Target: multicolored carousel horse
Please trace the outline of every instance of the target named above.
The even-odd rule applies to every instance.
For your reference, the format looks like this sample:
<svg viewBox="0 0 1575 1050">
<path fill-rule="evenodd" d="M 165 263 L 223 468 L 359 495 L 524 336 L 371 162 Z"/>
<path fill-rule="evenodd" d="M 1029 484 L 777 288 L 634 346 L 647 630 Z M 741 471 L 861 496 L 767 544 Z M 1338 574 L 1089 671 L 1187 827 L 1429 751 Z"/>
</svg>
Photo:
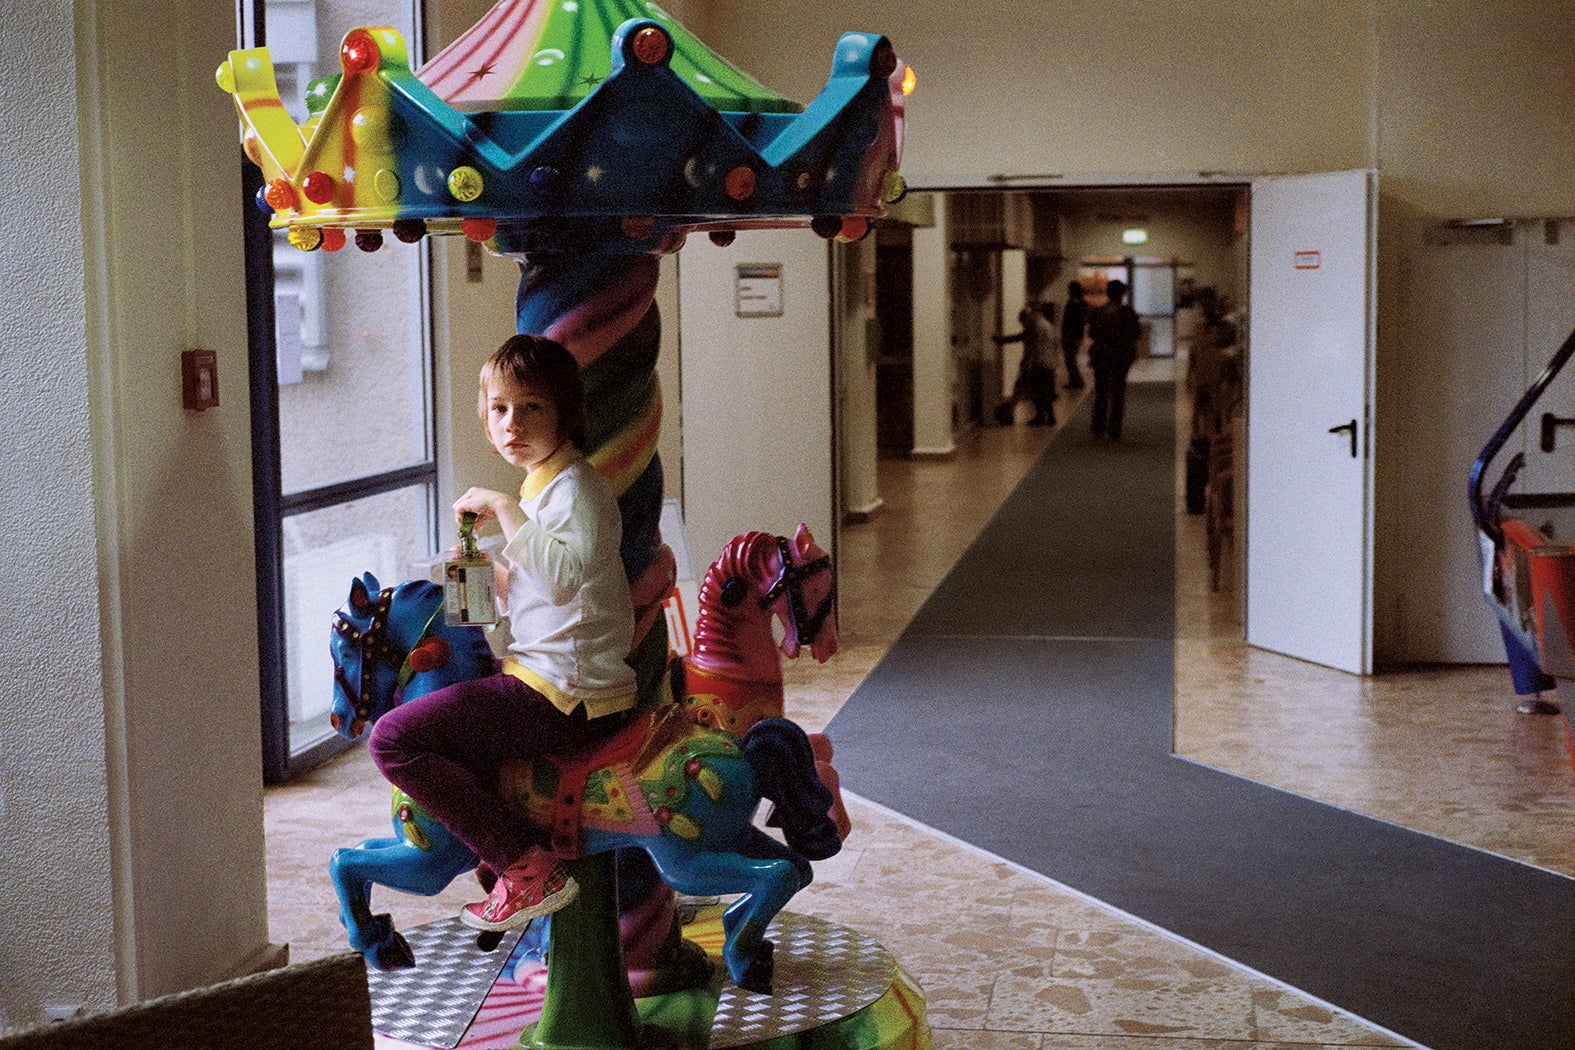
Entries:
<svg viewBox="0 0 1575 1050">
<path fill-rule="evenodd" d="M 755 532 L 732 542 L 707 577 L 719 574 L 711 597 L 703 585 L 692 665 L 703 677 L 732 668 L 732 684 L 763 673 L 760 691 L 777 699 L 741 718 L 706 699 L 680 706 L 668 687 L 636 723 L 595 752 L 506 767 L 499 781 L 504 796 L 551 828 L 558 852 L 575 857 L 635 846 L 646 852 L 669 887 L 694 896 L 741 894 L 724 916 L 724 961 L 735 984 L 753 991 L 770 991 L 771 945 L 763 936 L 773 916 L 813 877 L 809 861 L 828 858 L 840 848 L 834 797 L 815 774 L 817 756 L 800 727 L 782 717 L 780 660 L 761 661 L 757 620 L 764 620 L 767 648 L 776 650 L 768 621 L 775 616 L 783 625 L 782 653 L 794 657 L 806 647 L 821 661 L 836 651 L 830 560 L 802 527 L 792 541 Z M 384 589 L 370 574 L 352 583 L 348 604 L 335 618 L 331 645 L 335 668 L 334 724 L 344 736 L 356 738 L 393 705 L 467 678 L 494 672 L 495 660 L 481 628 L 449 626 L 444 620 L 442 588 L 422 581 Z M 476 865 L 474 854 L 397 788 L 393 794 L 394 835 L 336 851 L 330 866 L 350 944 L 378 970 L 413 965 L 412 951 L 387 914 L 373 914 L 369 901 L 373 884 L 430 896 Z M 773 802 L 787 845 L 756 829 L 751 820 L 761 797 Z M 691 721 L 684 708 L 734 726 L 736 733 Z"/>
</svg>

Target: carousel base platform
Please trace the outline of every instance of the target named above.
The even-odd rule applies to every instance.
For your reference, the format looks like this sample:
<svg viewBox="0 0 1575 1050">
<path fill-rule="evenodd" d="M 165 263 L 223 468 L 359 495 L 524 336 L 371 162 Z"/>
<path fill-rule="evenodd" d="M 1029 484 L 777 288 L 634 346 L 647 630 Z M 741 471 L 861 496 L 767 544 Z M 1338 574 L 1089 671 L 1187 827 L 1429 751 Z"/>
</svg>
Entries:
<svg viewBox="0 0 1575 1050">
<path fill-rule="evenodd" d="M 685 938 L 701 946 L 714 963 L 710 986 L 636 1000 L 636 1008 L 646 1032 L 641 1043 L 670 1050 L 721 1050 L 732 1047 L 762 1050 L 930 1050 L 923 993 L 881 946 L 863 934 L 823 920 L 788 912 L 778 914 L 768 934 L 775 943 L 774 995 L 760 995 L 740 989 L 727 980 L 720 959 L 723 936 L 720 906 L 702 910 L 685 929 Z M 453 918 L 403 931 L 416 954 L 416 968 L 369 975 L 376 1046 L 381 1050 L 502 1050 L 519 1046 L 521 1033 L 540 1018 L 547 983 L 545 967 L 519 951 L 520 933 L 513 933 L 491 952 L 479 949 L 475 932 Z"/>
</svg>

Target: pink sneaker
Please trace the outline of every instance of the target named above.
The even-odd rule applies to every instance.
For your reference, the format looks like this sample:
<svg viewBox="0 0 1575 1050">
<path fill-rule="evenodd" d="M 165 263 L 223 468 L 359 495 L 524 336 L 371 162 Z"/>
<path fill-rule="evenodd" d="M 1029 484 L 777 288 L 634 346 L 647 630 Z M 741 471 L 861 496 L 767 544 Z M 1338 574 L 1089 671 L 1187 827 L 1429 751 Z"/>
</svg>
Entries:
<svg viewBox="0 0 1575 1050">
<path fill-rule="evenodd" d="M 554 912 L 573 902 L 579 893 L 578 884 L 566 874 L 551 853 L 541 847 L 533 847 L 522 858 L 499 875 L 487 899 L 466 905 L 459 915 L 465 926 L 485 931 L 506 931 L 526 925 L 531 920 Z"/>
</svg>

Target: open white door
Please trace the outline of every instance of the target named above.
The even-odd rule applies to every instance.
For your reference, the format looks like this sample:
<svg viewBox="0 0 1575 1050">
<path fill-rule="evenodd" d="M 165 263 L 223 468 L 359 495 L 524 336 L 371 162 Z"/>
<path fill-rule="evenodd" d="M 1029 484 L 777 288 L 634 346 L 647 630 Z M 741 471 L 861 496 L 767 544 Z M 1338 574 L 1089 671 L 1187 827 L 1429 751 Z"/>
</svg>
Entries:
<svg viewBox="0 0 1575 1050">
<path fill-rule="evenodd" d="M 1357 674 L 1371 673 L 1372 597 L 1372 439 L 1374 192 L 1372 172 L 1361 170 L 1264 179 L 1252 187 L 1248 431 L 1246 640 L 1249 644 Z"/>
</svg>

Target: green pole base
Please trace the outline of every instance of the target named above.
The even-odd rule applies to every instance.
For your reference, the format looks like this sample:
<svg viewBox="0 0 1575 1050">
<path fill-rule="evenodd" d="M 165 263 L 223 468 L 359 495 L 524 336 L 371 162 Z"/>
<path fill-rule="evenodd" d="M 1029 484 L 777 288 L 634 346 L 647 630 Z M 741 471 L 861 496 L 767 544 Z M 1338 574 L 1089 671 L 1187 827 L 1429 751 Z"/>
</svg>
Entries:
<svg viewBox="0 0 1575 1050">
<path fill-rule="evenodd" d="M 624 964 L 619 929 L 615 858 L 611 852 L 567 862 L 564 866 L 581 887 L 575 902 L 553 914 L 548 947 L 547 987 L 540 1020 L 522 1034 L 520 1045 L 527 1050 L 639 1050 L 641 1029 Z"/>
</svg>

